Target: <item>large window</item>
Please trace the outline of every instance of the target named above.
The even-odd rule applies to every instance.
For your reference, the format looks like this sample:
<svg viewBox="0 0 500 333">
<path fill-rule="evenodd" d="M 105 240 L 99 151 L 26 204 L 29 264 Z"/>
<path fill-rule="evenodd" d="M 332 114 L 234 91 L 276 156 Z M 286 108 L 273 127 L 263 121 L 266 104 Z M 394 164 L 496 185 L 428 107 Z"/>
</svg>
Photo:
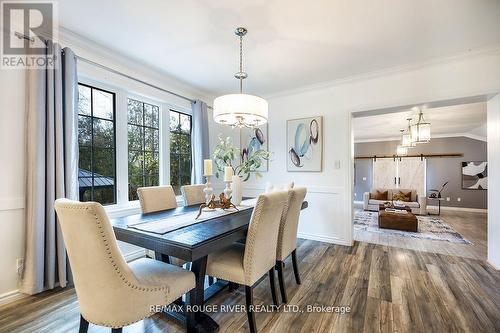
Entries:
<svg viewBox="0 0 500 333">
<path fill-rule="evenodd" d="M 79 84 L 78 115 L 79 165 L 79 195 L 80 201 L 96 201 L 102 204 L 111 204 L 116 203 L 116 176 L 115 155 L 116 151 L 115 138 L 115 94 L 110 92 L 83 84 Z"/>
<path fill-rule="evenodd" d="M 191 116 L 176 111 L 170 110 L 170 183 L 173 187 L 176 194 L 180 194 L 180 187 L 184 185 L 189 185 L 191 181 Z"/>
<path fill-rule="evenodd" d="M 145 186 L 159 186 L 159 108 L 158 106 L 132 99 L 128 99 L 128 160 L 129 200 L 138 200 L 137 188 Z"/>
</svg>

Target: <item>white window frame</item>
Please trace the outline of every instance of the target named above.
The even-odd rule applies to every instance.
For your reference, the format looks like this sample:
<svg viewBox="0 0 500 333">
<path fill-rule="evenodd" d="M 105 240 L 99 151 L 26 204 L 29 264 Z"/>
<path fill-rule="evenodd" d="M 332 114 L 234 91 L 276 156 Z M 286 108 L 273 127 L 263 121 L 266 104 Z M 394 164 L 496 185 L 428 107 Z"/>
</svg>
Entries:
<svg viewBox="0 0 500 333">
<path fill-rule="evenodd" d="M 113 217 L 140 212 L 139 200 L 132 201 L 128 201 L 128 98 L 133 99 L 143 102 L 155 105 L 159 107 L 159 146 L 160 160 L 159 181 L 160 185 L 170 185 L 170 179 L 170 110 L 181 112 L 192 116 L 192 110 L 182 106 L 173 104 L 159 99 L 153 98 L 125 89 L 96 80 L 84 75 L 79 74 L 78 82 L 84 84 L 109 91 L 115 94 L 115 126 L 116 190 L 116 204 L 106 205 L 105 210 Z M 178 197 L 178 202 L 183 200 Z"/>
</svg>

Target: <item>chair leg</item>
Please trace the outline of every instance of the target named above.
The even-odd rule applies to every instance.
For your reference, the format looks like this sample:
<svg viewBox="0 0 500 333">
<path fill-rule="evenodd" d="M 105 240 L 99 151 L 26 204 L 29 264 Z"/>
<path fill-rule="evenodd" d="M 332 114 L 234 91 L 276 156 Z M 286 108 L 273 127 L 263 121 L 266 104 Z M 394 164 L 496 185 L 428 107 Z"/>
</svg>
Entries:
<svg viewBox="0 0 500 333">
<path fill-rule="evenodd" d="M 257 332 L 256 328 L 255 319 L 255 315 L 253 309 L 253 287 L 245 286 L 246 305 L 247 315 L 250 331 L 250 333 L 255 333 Z"/>
<path fill-rule="evenodd" d="M 285 284 L 283 272 L 283 262 L 281 261 L 277 261 L 276 266 L 276 267 L 278 274 L 278 279 L 281 295 L 282 301 L 285 303 L 287 303 L 287 297 Z"/>
<path fill-rule="evenodd" d="M 296 252 L 296 250 L 292 251 L 292 261 L 295 278 L 297 284 L 300 285 L 301 283 L 297 261 Z"/>
<path fill-rule="evenodd" d="M 115 333 L 122 333 L 122 328 L 112 328 L 112 331 L 110 332 Z"/>
<path fill-rule="evenodd" d="M 186 329 L 187 333 L 197 332 L 196 331 L 196 322 L 195 317 L 196 313 L 193 311 L 187 311 L 187 307 L 186 310 Z M 196 288 L 193 288 L 187 295 L 186 304 L 189 304 L 191 308 L 192 307 L 197 304 L 195 302 L 196 296 L 195 298 L 196 292 Z"/>
<path fill-rule="evenodd" d="M 276 306 L 278 306 L 278 304 L 276 292 L 275 280 L 274 267 L 268 271 L 268 273 L 270 284 L 271 292 L 273 304 Z"/>
<path fill-rule="evenodd" d="M 89 325 L 89 323 L 81 314 L 80 319 L 79 333 L 87 333 Z"/>
</svg>

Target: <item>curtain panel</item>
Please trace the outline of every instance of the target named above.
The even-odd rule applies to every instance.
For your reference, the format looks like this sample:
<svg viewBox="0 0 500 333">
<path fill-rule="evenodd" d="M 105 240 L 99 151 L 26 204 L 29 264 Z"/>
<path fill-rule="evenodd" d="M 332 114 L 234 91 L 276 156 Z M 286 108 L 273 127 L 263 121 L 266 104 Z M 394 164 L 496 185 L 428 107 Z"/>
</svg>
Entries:
<svg viewBox="0 0 500 333">
<path fill-rule="evenodd" d="M 203 160 L 210 158 L 208 125 L 208 111 L 207 104 L 199 100 L 191 102 L 192 110 L 192 137 L 191 141 L 192 145 L 192 163 L 191 184 L 200 184 L 204 183 L 203 176 L 203 170 L 204 166 Z"/>
<path fill-rule="evenodd" d="M 78 127 L 77 104 L 78 94 L 76 60 L 75 54 L 68 48 L 63 49 L 57 44 L 47 40 L 47 56 L 54 59 L 54 68 L 38 69 L 28 69 L 27 74 L 27 121 L 26 136 L 27 140 L 26 169 L 26 207 L 25 211 L 26 227 L 25 264 L 21 287 L 23 293 L 34 294 L 58 286 L 65 287 L 70 278 L 63 238 L 54 208 L 54 201 L 58 198 L 66 198 L 78 200 Z"/>
</svg>

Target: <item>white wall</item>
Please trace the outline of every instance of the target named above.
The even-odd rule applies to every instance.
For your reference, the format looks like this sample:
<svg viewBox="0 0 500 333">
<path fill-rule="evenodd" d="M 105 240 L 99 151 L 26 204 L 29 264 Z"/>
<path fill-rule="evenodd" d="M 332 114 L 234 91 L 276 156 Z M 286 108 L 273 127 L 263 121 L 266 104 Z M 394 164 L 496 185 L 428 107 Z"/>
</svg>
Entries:
<svg viewBox="0 0 500 333">
<path fill-rule="evenodd" d="M 0 189 L 0 303 L 8 301 L 18 297 L 18 280 L 16 268 L 16 259 L 24 257 L 24 237 L 25 223 L 24 219 L 25 189 L 25 91 L 25 70 L 0 70 L 0 155 L 2 159 L 0 165 L 1 184 Z M 192 98 L 197 98 L 208 101 L 213 98 L 205 92 L 199 91 L 188 86 L 181 82 L 161 74 L 157 71 L 139 64 L 69 32 L 64 30 L 60 36 L 61 44 L 72 48 L 76 54 L 167 89 Z M 137 95 L 160 101 L 184 110 L 190 109 L 190 103 L 184 100 L 132 81 L 81 62 L 78 63 L 79 76 L 84 76 L 114 86 L 123 88 Z M 134 256 L 142 249 L 122 243 L 120 247 L 125 256 Z"/>
<path fill-rule="evenodd" d="M 24 212 L 24 164 L 25 158 L 24 154 L 25 140 L 24 136 L 25 110 L 25 71 L 9 70 L 0 70 L 0 154 L 1 158 L 0 169 L 1 184 L 0 191 L 0 300 L 3 294 L 17 290 L 16 259 L 23 257 L 24 247 L 24 232 L 25 228 L 23 216 Z"/>
<path fill-rule="evenodd" d="M 498 50 L 490 53 L 452 59 L 445 62 L 423 65 L 401 70 L 387 71 L 378 74 L 331 84 L 323 84 L 268 97 L 269 105 L 269 150 L 275 154 L 268 171 L 261 180 L 253 179 L 245 184 L 246 193 L 256 194 L 262 191 L 267 181 L 276 183 L 293 180 L 298 184 L 309 187 L 308 199 L 311 207 L 302 215 L 299 230 L 302 237 L 344 244 L 352 243 L 351 222 L 351 194 L 352 142 L 350 130 L 350 113 L 403 105 L 407 105 L 494 93 L 500 91 L 500 55 Z M 324 158 L 323 173 L 296 173 L 286 172 L 287 147 L 285 146 L 286 120 L 317 115 L 324 116 Z M 335 169 L 333 163 L 340 160 L 340 169 Z M 500 244 L 500 238 L 495 241 Z M 214 131 L 212 138 L 217 135 Z M 214 125 L 211 130 L 216 131 Z"/>
<path fill-rule="evenodd" d="M 496 95 L 487 102 L 487 122 L 488 129 L 487 133 L 488 143 L 488 167 L 489 171 L 488 180 L 488 202 L 490 203 L 488 206 L 488 262 L 493 265 L 496 269 L 500 269 L 500 208 L 498 204 L 500 201 L 500 192 L 496 189 L 500 188 L 500 175 L 497 170 L 500 170 L 500 94 Z M 498 172 L 490 172 L 495 169 Z"/>
</svg>

